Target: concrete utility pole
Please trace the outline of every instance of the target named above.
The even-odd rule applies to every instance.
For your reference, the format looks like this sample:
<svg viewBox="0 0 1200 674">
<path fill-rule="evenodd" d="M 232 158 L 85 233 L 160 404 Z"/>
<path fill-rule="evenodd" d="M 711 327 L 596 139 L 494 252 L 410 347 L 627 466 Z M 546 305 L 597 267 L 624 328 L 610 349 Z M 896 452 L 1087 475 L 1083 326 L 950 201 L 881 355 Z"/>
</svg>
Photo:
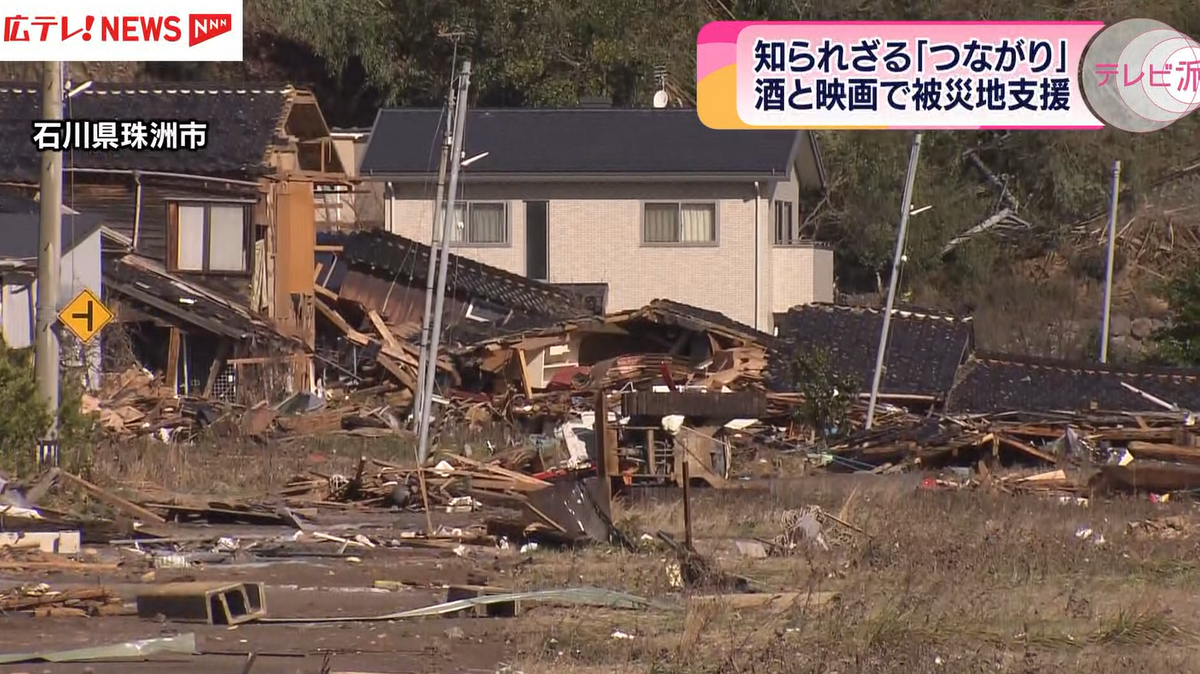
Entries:
<svg viewBox="0 0 1200 674">
<path fill-rule="evenodd" d="M 1109 215 L 1107 233 L 1106 271 L 1103 298 L 1103 308 L 1100 351 L 1100 363 L 1107 363 L 1110 329 L 1112 287 L 1116 238 L 1117 234 L 1116 227 L 1117 223 L 1121 161 L 1115 160 L 1112 169 Z"/>
<path fill-rule="evenodd" d="M 59 343 L 53 327 L 57 320 L 60 276 L 63 180 L 63 166 L 62 153 L 58 151 L 43 151 L 41 159 L 40 186 L 40 216 L 35 327 L 35 374 L 38 388 L 52 414 L 52 423 L 48 439 L 54 439 L 57 435 L 60 375 L 59 362 Z M 61 120 L 63 116 L 63 62 L 44 62 L 43 67 L 42 118 L 46 120 Z"/>
<path fill-rule="evenodd" d="M 448 96 L 447 119 L 441 152 L 432 229 L 422 325 L 419 347 L 419 356 L 417 386 L 414 399 L 414 423 L 420 427 L 424 405 L 424 384 L 426 377 L 426 370 L 430 362 L 429 355 L 432 311 L 435 288 L 439 250 L 439 233 L 442 228 L 447 172 L 453 134 L 452 125 L 457 117 L 456 112 L 457 100 L 452 87 Z"/>
<path fill-rule="evenodd" d="M 427 365 L 423 385 L 423 401 L 421 405 L 422 414 L 419 421 L 418 450 L 419 465 L 423 465 L 428 456 L 434 382 L 437 369 L 437 357 L 441 334 L 446 285 L 448 273 L 451 233 L 455 218 L 455 207 L 462 160 L 464 133 L 468 106 L 467 99 L 471 69 L 471 60 L 465 60 L 459 77 L 450 153 L 451 161 L 450 178 L 444 208 L 439 256 L 440 271 L 437 278 L 432 317 L 432 331 L 427 357 Z"/>
<path fill-rule="evenodd" d="M 912 143 L 905 186 L 903 192 L 900 223 L 898 228 L 896 246 L 894 253 L 887 297 L 867 413 L 865 424 L 866 429 L 872 428 L 883 371 L 891 320 L 906 241 L 907 228 L 911 213 L 911 203 L 923 134 L 917 131 Z"/>
</svg>

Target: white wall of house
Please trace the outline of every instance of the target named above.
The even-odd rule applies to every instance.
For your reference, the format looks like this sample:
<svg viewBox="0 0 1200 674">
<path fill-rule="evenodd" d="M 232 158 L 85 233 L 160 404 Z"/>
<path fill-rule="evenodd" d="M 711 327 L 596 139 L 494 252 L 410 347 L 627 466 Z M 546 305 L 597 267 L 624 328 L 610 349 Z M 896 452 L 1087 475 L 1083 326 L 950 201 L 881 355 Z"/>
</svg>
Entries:
<svg viewBox="0 0 1200 674">
<path fill-rule="evenodd" d="M 468 240 L 454 245 L 454 253 L 519 274 L 527 276 L 529 244 L 526 218 L 528 201 L 548 202 L 548 281 L 555 283 L 608 283 L 610 311 L 637 308 L 656 298 L 665 298 L 721 312 L 734 319 L 770 331 L 770 316 L 797 304 L 833 300 L 832 251 L 806 244 L 775 247 L 772 216 L 776 185 L 744 183 L 594 183 L 544 183 L 466 184 L 461 194 L 469 209 L 478 205 L 479 213 L 474 220 L 490 242 Z M 390 228 L 394 233 L 421 241 L 429 240 L 433 216 L 434 185 L 394 184 Z M 647 204 L 651 213 L 671 203 L 686 207 L 695 223 L 703 230 L 704 212 L 715 213 L 715 236 L 705 241 L 663 243 L 647 241 Z M 503 211 L 505 225 L 502 236 L 487 236 L 486 222 Z"/>
<path fill-rule="evenodd" d="M 59 309 L 65 306 L 85 289 L 90 289 L 98 296 L 102 296 L 101 234 L 98 229 L 61 257 L 59 295 Z M 0 295 L 0 325 L 6 345 L 13 348 L 27 348 L 33 346 L 34 336 L 37 281 L 33 280 L 29 285 L 7 284 Z M 78 345 L 68 331 L 63 330 L 63 365 L 88 365 L 85 384 L 90 388 L 98 387 L 100 378 L 100 349 L 102 334 L 85 347 Z"/>
</svg>

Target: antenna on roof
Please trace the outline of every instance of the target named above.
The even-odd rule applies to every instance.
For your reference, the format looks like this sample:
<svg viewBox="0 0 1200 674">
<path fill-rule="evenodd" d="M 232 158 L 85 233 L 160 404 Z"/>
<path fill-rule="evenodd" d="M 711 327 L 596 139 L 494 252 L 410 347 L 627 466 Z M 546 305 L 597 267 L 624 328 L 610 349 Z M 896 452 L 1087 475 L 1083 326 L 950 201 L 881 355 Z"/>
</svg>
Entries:
<svg viewBox="0 0 1200 674">
<path fill-rule="evenodd" d="M 670 97 L 667 91 L 667 70 L 665 66 L 658 65 L 654 67 L 655 78 L 658 88 L 653 98 L 653 107 L 657 109 L 667 108 L 670 100 Z"/>
</svg>

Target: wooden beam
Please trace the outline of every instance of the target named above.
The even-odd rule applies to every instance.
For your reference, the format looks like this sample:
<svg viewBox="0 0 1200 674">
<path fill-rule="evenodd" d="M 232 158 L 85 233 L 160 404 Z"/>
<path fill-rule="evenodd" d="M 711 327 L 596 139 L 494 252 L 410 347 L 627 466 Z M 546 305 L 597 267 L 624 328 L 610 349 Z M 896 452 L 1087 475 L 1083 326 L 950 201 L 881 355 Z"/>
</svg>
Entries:
<svg viewBox="0 0 1200 674">
<path fill-rule="evenodd" d="M 79 477 L 64 471 L 58 473 L 58 479 L 62 479 L 83 490 L 103 502 L 129 515 L 149 522 L 160 523 L 166 523 L 165 519 L 157 514 L 127 500 L 110 493 L 91 483 Z"/>
<path fill-rule="evenodd" d="M 310 357 L 306 354 L 290 354 L 292 355 L 280 356 L 254 357 L 230 359 L 225 361 L 226 364 L 235 366 L 254 365 L 262 365 L 290 361 L 304 361 Z"/>
<path fill-rule="evenodd" d="M 523 349 L 518 348 L 513 350 L 516 352 L 518 364 L 520 368 L 520 378 L 524 394 L 527 400 L 531 400 L 533 396 L 533 392 L 529 380 L 527 372 L 528 365 L 526 355 Z"/>
<path fill-rule="evenodd" d="M 398 380 L 402 385 L 415 392 L 417 389 L 415 377 L 397 364 L 394 360 L 382 354 L 376 358 L 376 362 Z"/>
<path fill-rule="evenodd" d="M 173 394 L 178 394 L 178 372 L 180 351 L 181 333 L 177 327 L 172 326 L 169 330 L 168 350 L 166 368 L 166 382 Z"/>
<path fill-rule="evenodd" d="M 330 252 L 337 253 L 343 251 L 343 245 L 316 245 L 315 248 L 316 252 Z"/>
<path fill-rule="evenodd" d="M 231 347 L 231 342 L 227 339 L 223 339 L 218 346 L 217 351 L 210 367 L 203 390 L 202 397 L 207 398 L 211 396 L 216 379 L 222 370 Z"/>
<path fill-rule="evenodd" d="M 335 302 L 341 298 L 335 293 L 320 285 L 315 285 L 314 290 L 316 294 Z"/>
<path fill-rule="evenodd" d="M 355 331 L 341 315 L 323 302 L 316 302 L 317 311 L 333 324 L 342 332 L 348 335 Z"/>
<path fill-rule="evenodd" d="M 315 304 L 318 311 L 345 335 L 348 340 L 359 346 L 366 346 L 373 343 L 379 343 L 379 340 L 374 339 L 350 326 L 342 316 L 323 302 L 317 301 Z M 382 354 L 413 367 L 417 366 L 417 359 L 400 345 L 397 341 L 397 347 L 384 343 L 380 344 Z"/>
<path fill-rule="evenodd" d="M 367 313 L 368 318 L 380 336 L 389 347 L 398 349 L 401 348 L 390 329 L 376 310 L 370 309 Z"/>
<path fill-rule="evenodd" d="M 608 442 L 610 438 L 607 425 L 608 405 L 606 392 L 601 388 L 596 394 L 594 409 L 595 413 L 593 433 L 597 456 L 596 463 L 597 473 L 601 494 L 605 500 L 600 504 L 604 514 L 611 516 L 613 495 L 612 482 L 612 477 L 608 469 L 610 456 L 615 460 L 616 447 L 610 447 Z"/>
</svg>

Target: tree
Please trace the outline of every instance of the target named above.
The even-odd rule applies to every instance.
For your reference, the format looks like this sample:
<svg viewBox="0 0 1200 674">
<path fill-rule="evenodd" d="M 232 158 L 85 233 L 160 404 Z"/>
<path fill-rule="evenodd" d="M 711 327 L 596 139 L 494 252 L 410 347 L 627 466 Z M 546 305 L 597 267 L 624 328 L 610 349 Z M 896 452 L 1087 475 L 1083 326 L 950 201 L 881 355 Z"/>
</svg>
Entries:
<svg viewBox="0 0 1200 674">
<path fill-rule="evenodd" d="M 1173 314 L 1167 326 L 1155 332 L 1152 337 L 1155 347 L 1151 360 L 1163 364 L 1181 366 L 1200 366 L 1200 267 L 1191 264 L 1189 268 L 1180 272 L 1166 285 L 1165 295 Z"/>
<path fill-rule="evenodd" d="M 38 389 L 33 362 L 33 349 L 13 349 L 6 346 L 0 337 L 0 466 L 7 470 L 18 471 L 33 462 L 35 446 L 50 428 L 51 418 L 49 411 Z M 85 446 L 94 427 L 94 418 L 82 413 L 82 387 L 71 371 L 65 370 L 60 391 L 59 438 L 61 448 L 66 451 Z"/>
<path fill-rule="evenodd" d="M 644 101 L 653 91 L 653 67 L 672 63 L 671 49 L 680 47 L 680 35 L 692 34 L 690 49 L 694 52 L 694 36 L 701 17 L 692 4 L 659 0 L 610 0 L 600 3 L 577 0 L 479 0 L 470 3 L 457 0 L 379 0 L 365 3 L 348 0 L 256 0 L 256 12 L 274 17 L 277 31 L 308 46 L 326 62 L 332 74 L 341 72 L 353 61 L 365 70 L 368 82 L 382 92 L 385 104 L 440 105 L 449 86 L 455 53 L 473 58 L 473 98 L 479 106 L 537 106 L 574 104 L 581 95 L 609 95 L 621 102 Z M 461 32 L 457 40 L 445 36 Z"/>
<path fill-rule="evenodd" d="M 832 365 L 830 352 L 819 347 L 796 354 L 791 365 L 791 378 L 802 398 L 802 402 L 794 413 L 794 420 L 813 429 L 819 438 L 826 438 L 844 432 L 846 422 L 859 392 L 859 383 L 856 376 L 839 373 Z"/>
</svg>

